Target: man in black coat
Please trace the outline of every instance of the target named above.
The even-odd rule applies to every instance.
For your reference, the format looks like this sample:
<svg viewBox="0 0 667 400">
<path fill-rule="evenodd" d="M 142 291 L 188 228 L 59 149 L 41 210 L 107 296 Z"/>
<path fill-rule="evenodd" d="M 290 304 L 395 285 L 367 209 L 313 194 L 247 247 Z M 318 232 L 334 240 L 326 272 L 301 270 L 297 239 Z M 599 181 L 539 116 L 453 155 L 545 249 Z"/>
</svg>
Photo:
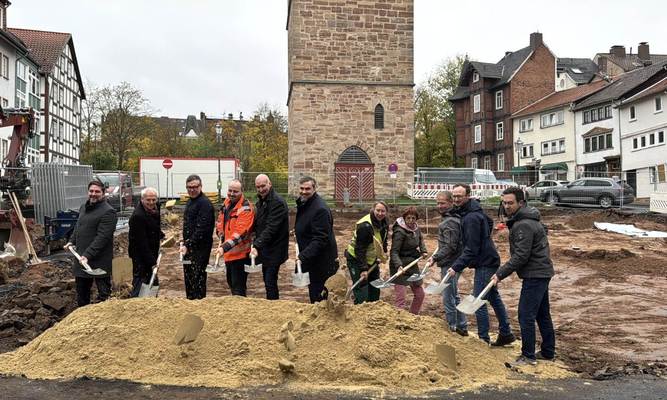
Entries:
<svg viewBox="0 0 667 400">
<path fill-rule="evenodd" d="M 329 277 L 336 273 L 338 266 L 338 257 L 337 246 L 333 228 L 333 217 L 326 203 L 316 192 L 316 180 L 311 177 L 305 176 L 300 179 L 300 196 L 297 200 L 297 211 L 295 225 L 295 235 L 300 251 L 299 258 L 304 272 L 309 272 L 310 281 L 309 290 L 310 303 L 314 303 L 326 299 L 327 293 L 324 284 Z"/>
<path fill-rule="evenodd" d="M 206 282 L 207 278 L 206 269 L 210 256 L 213 243 L 213 232 L 215 225 L 215 211 L 210 201 L 202 192 L 201 178 L 197 175 L 190 175 L 186 180 L 186 187 L 190 198 L 187 203 L 184 213 L 183 222 L 182 243 L 179 249 L 185 261 L 183 266 L 186 295 L 187 299 L 201 299 L 206 297 Z"/>
<path fill-rule="evenodd" d="M 141 191 L 141 199 L 135 208 L 133 213 L 129 220 L 129 235 L 128 239 L 129 243 L 128 255 L 132 258 L 133 270 L 133 288 L 131 294 L 132 297 L 137 297 L 141 288 L 141 284 L 148 284 L 152 275 L 153 268 L 156 264 L 158 256 L 160 244 L 160 240 L 165 236 L 161 230 L 160 217 L 160 211 L 158 205 L 158 194 L 156 188 L 148 187 Z M 154 285 L 158 285 L 159 283 L 156 275 Z"/>
<path fill-rule="evenodd" d="M 79 262 L 75 261 L 73 265 L 73 273 L 75 277 L 78 307 L 84 306 L 90 303 L 91 289 L 94 280 L 97 287 L 99 301 L 105 301 L 111 294 L 111 274 L 113 254 L 113 237 L 117 222 L 116 210 L 107 203 L 104 193 L 105 189 L 101 181 L 93 180 L 88 185 L 88 200 L 81 207 L 79 211 L 79 217 L 69 241 L 65 246 L 65 250 L 70 246 L 75 246 L 77 252 L 93 269 L 98 268 L 103 269 L 107 274 L 94 276 L 86 273 Z"/>
<path fill-rule="evenodd" d="M 525 199 L 523 190 L 517 187 L 510 187 L 503 192 L 502 201 L 506 213 L 509 217 L 507 224 L 510 231 L 510 259 L 498 269 L 492 280 L 495 284 L 515 272 L 522 280 L 522 286 L 518 308 L 518 314 L 522 339 L 521 354 L 514 365 L 536 365 L 536 359 L 554 360 L 555 354 L 555 334 L 550 313 L 549 296 L 549 286 L 550 280 L 554 275 L 554 271 L 546 229 L 540 221 L 540 214 L 537 209 L 525 206 Z M 535 353 L 536 332 L 535 327 L 536 321 L 542 337 L 541 352 Z"/>
<path fill-rule="evenodd" d="M 257 257 L 256 263 L 261 263 L 266 292 L 266 298 L 270 300 L 279 299 L 279 291 L 277 282 L 280 265 L 288 259 L 289 235 L 289 223 L 288 206 L 284 199 L 274 191 L 268 175 L 261 174 L 256 177 L 255 182 L 258 198 L 255 208 L 254 228 L 256 237 L 253 242 L 254 249 L 250 253 Z"/>
</svg>

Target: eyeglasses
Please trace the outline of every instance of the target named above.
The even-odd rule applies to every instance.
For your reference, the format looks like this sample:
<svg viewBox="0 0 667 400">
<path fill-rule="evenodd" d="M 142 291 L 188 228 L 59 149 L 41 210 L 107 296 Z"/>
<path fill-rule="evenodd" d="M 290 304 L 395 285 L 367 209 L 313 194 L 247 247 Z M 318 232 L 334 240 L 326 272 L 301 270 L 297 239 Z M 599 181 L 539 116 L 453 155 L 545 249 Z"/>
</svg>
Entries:
<svg viewBox="0 0 667 400">
<path fill-rule="evenodd" d="M 452 198 L 455 199 L 461 199 L 467 197 L 464 195 L 452 195 Z"/>
<path fill-rule="evenodd" d="M 199 188 L 201 186 L 199 185 L 195 186 L 186 186 L 187 190 L 195 190 Z"/>
</svg>

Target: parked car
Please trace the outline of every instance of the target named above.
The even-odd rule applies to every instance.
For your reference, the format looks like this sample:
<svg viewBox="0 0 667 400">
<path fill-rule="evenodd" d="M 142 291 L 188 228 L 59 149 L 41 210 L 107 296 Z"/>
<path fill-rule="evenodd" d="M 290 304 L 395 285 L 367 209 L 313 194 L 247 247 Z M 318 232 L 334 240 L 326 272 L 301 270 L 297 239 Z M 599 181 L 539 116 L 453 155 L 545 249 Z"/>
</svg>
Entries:
<svg viewBox="0 0 667 400">
<path fill-rule="evenodd" d="M 634 201 L 635 194 L 633 189 L 627 183 L 610 178 L 581 178 L 561 187 L 556 187 L 550 190 L 544 190 L 540 196 L 540 200 L 554 204 L 562 203 L 577 204 L 597 204 L 602 207 L 607 208 L 621 203 L 628 204 Z"/>
<path fill-rule="evenodd" d="M 107 172 L 103 173 L 96 173 L 95 178 L 99 179 L 105 186 L 106 192 L 105 194 L 110 205 L 119 211 L 126 208 L 133 207 L 140 198 L 140 194 L 142 187 L 136 186 L 133 183 L 131 175 L 124 173 Z"/>
<path fill-rule="evenodd" d="M 552 189 L 557 187 L 561 187 L 566 185 L 570 182 L 566 181 L 548 180 L 543 180 L 537 182 L 530 186 L 526 187 L 524 191 L 525 193 L 526 200 L 533 199 L 539 199 L 542 193 L 546 190 Z"/>
</svg>

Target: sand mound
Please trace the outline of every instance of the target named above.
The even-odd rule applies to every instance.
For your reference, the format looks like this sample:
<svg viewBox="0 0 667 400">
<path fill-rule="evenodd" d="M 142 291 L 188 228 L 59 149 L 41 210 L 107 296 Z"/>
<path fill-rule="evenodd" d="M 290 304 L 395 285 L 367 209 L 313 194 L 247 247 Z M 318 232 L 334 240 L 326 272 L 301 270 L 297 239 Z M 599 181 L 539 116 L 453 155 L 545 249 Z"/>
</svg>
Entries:
<svg viewBox="0 0 667 400">
<path fill-rule="evenodd" d="M 88 377 L 131 380 L 145 383 L 233 388 L 266 385 L 283 385 L 296 390 L 334 388 L 351 390 L 370 389 L 415 392 L 447 389 L 468 390 L 487 384 L 507 387 L 521 384 L 516 373 L 504 367 L 504 362 L 517 354 L 517 349 L 491 349 L 472 337 L 463 338 L 444 329 L 441 319 L 414 316 L 382 302 L 349 307 L 344 314 L 329 312 L 325 303 L 314 305 L 285 301 L 224 297 L 193 301 L 178 299 L 147 299 L 113 300 L 81 308 L 25 346 L 11 353 L 0 356 L 0 373 L 25 375 L 30 378 L 44 379 Z M 204 319 L 204 327 L 195 342 L 179 346 L 173 344 L 173 337 L 185 313 L 193 313 Z M 456 372 L 439 363 L 433 348 L 436 343 L 449 344 L 456 349 L 459 366 Z M 542 363 L 528 372 L 544 378 L 562 377 L 570 374 L 554 363 Z"/>
</svg>

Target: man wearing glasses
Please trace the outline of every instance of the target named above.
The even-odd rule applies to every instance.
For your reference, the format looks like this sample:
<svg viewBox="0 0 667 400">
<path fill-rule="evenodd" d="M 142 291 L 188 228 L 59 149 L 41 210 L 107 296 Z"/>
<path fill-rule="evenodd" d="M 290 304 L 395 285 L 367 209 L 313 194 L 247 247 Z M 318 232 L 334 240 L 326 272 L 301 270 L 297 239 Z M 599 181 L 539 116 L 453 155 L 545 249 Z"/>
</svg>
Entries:
<svg viewBox="0 0 667 400">
<path fill-rule="evenodd" d="M 190 198 L 187 203 L 184 214 L 182 237 L 183 241 L 180 248 L 181 253 L 185 262 L 183 266 L 186 295 L 187 299 L 203 299 L 206 295 L 206 281 L 207 275 L 205 270 L 211 252 L 213 241 L 213 232 L 215 224 L 214 208 L 208 198 L 202 194 L 201 178 L 197 175 L 190 175 L 186 180 L 186 187 Z"/>
</svg>

